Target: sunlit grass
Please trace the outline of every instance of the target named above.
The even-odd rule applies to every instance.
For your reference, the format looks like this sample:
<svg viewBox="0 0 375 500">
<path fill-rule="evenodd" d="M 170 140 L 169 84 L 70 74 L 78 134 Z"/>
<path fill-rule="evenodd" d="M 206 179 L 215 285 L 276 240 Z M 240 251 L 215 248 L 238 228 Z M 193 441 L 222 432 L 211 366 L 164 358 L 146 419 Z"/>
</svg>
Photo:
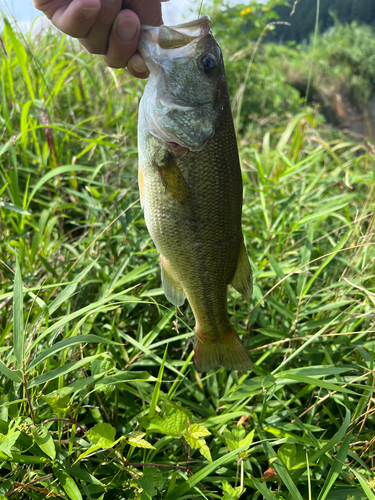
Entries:
<svg viewBox="0 0 375 500">
<path fill-rule="evenodd" d="M 249 305 L 230 289 L 229 306 L 232 319 L 254 361 L 253 374 L 227 373 L 224 369 L 198 375 L 193 364 L 191 340 L 194 321 L 188 305 L 175 310 L 162 294 L 157 253 L 147 232 L 138 198 L 136 140 L 137 108 L 143 85 L 122 71 L 112 71 L 68 39 L 50 32 L 26 44 L 7 25 L 3 37 L 8 56 L 1 59 L 0 231 L 0 428 L 1 494 L 11 498 L 45 498 L 49 494 L 72 499 L 220 498 L 319 499 L 375 498 L 372 456 L 374 417 L 373 389 L 374 381 L 374 198 L 375 162 L 366 148 L 355 143 L 324 140 L 309 111 L 295 116 L 286 126 L 267 133 L 259 144 L 247 136 L 239 137 L 244 183 L 243 229 L 254 275 L 254 293 Z"/>
</svg>

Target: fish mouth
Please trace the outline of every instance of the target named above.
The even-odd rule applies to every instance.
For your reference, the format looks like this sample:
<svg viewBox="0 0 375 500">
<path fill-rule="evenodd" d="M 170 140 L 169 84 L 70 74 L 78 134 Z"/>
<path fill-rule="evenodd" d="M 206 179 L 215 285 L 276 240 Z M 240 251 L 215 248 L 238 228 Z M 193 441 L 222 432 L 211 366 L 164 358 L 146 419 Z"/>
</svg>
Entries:
<svg viewBox="0 0 375 500">
<path fill-rule="evenodd" d="M 171 26 L 161 25 L 163 26 L 158 27 L 142 24 L 141 27 L 141 34 L 144 34 L 146 32 L 153 32 L 158 33 L 162 28 L 178 32 L 181 34 L 183 34 L 194 37 L 202 37 L 210 31 L 210 18 L 207 14 L 197 19 L 189 22 Z"/>
<path fill-rule="evenodd" d="M 141 30 L 139 40 L 139 51 L 145 61 L 147 66 L 151 73 L 155 70 L 163 52 L 170 50 L 179 50 L 185 56 L 194 53 L 197 43 L 210 32 L 210 20 L 209 16 L 205 15 L 198 19 L 187 23 L 171 26 L 162 25 L 158 27 L 147 25 L 141 25 Z"/>
</svg>

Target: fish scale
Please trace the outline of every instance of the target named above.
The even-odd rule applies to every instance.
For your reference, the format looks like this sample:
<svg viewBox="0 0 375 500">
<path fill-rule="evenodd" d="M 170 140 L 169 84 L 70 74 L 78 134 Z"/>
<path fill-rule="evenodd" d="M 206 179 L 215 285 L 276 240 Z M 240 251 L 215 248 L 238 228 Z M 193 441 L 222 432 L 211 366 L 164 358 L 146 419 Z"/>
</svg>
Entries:
<svg viewBox="0 0 375 500">
<path fill-rule="evenodd" d="M 138 133 L 139 149 L 139 183 L 146 224 L 161 257 L 162 281 L 166 296 L 174 305 L 181 305 L 186 295 L 196 319 L 195 362 L 198 370 L 204 371 L 223 366 L 228 369 L 250 370 L 252 366 L 250 359 L 229 319 L 227 309 L 227 288 L 230 283 L 248 299 L 250 295 L 252 287 L 251 269 L 244 245 L 241 224 L 242 202 L 242 177 L 221 52 L 211 33 L 208 16 L 195 21 L 174 27 L 142 27 L 139 47 L 151 73 L 140 104 Z M 192 84 L 195 90 L 193 98 L 191 90 Z"/>
</svg>

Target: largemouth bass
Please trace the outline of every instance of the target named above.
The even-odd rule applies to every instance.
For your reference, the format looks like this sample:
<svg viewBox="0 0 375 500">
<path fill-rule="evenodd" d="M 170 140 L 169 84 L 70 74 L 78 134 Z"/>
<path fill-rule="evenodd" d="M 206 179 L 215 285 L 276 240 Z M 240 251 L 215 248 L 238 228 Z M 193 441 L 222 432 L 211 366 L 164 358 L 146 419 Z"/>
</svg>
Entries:
<svg viewBox="0 0 375 500">
<path fill-rule="evenodd" d="M 229 319 L 227 309 L 227 287 L 229 283 L 248 300 L 252 292 L 252 273 L 244 245 L 241 224 L 242 202 L 242 178 L 221 50 L 211 33 L 208 15 L 195 21 L 171 27 L 142 26 L 139 47 L 150 73 L 140 105 L 138 131 L 139 153 L 139 179 L 140 195 L 148 230 L 160 254 L 162 283 L 166 297 L 174 305 L 182 305 L 187 297 L 196 319 L 194 347 L 196 367 L 200 372 L 223 366 L 229 370 L 252 370 L 252 363 Z"/>
</svg>

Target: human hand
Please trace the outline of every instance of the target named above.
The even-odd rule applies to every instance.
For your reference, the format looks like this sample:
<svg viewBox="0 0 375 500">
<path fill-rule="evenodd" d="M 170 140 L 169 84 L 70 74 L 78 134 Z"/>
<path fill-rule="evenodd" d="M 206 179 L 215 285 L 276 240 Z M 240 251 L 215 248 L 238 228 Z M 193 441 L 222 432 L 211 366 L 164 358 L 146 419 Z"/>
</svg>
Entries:
<svg viewBox="0 0 375 500">
<path fill-rule="evenodd" d="M 82 45 L 90 52 L 94 54 L 102 54 L 107 65 L 114 68 L 128 67 L 129 72 L 134 76 L 140 78 L 147 78 L 149 73 L 142 57 L 137 51 L 137 47 L 141 24 L 145 24 L 158 26 L 162 24 L 161 1 L 169 0 L 33 0 L 34 6 L 43 12 L 59 30 L 75 38 L 79 38 Z"/>
</svg>

